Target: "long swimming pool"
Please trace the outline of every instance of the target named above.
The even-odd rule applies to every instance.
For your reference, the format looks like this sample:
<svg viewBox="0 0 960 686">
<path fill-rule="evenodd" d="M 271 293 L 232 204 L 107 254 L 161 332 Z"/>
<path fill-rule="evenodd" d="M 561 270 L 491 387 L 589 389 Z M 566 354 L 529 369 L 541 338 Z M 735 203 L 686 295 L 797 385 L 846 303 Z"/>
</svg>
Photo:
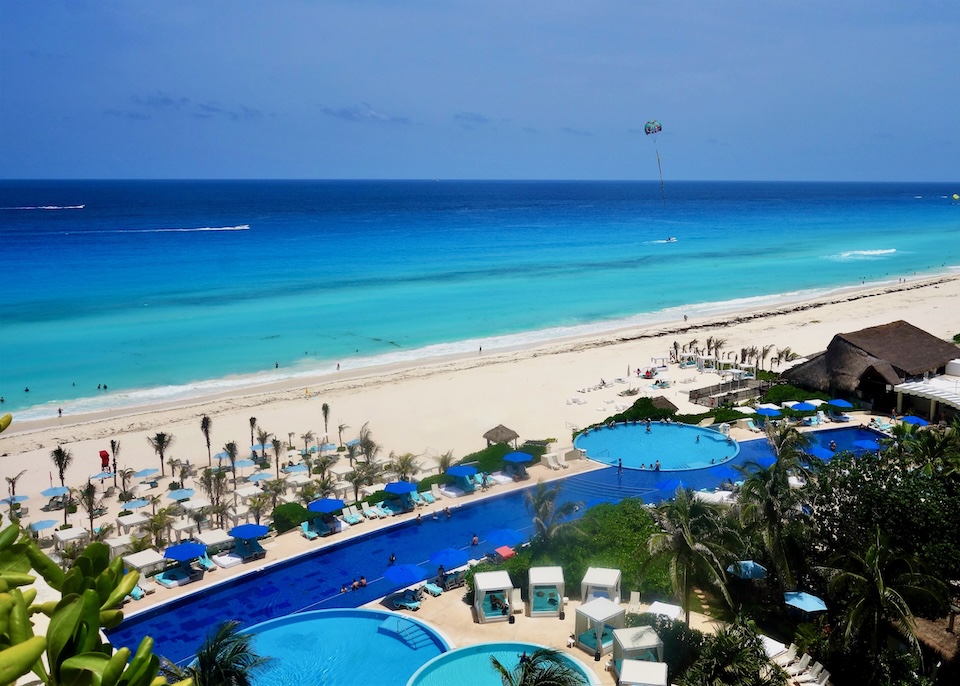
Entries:
<svg viewBox="0 0 960 686">
<path fill-rule="evenodd" d="M 393 592 L 398 587 L 382 577 L 392 552 L 400 563 L 420 564 L 430 575 L 437 570 L 427 562 L 432 553 L 448 546 L 467 550 L 471 557 L 480 557 L 496 547 L 484 539 L 486 532 L 501 528 L 514 528 L 529 537 L 532 533 L 531 517 L 525 506 L 524 491 L 515 491 L 483 500 L 467 501 L 460 507 L 454 500 L 442 502 L 435 520 L 427 510 L 421 526 L 411 521 L 349 539 L 290 560 L 284 560 L 238 577 L 131 616 L 107 635 L 117 645 L 136 646 L 146 634 L 155 639 L 155 652 L 177 663 L 190 658 L 214 626 L 227 619 L 237 620 L 245 627 L 303 611 L 334 608 L 355 608 Z M 740 443 L 740 453 L 726 464 L 703 469 L 669 473 L 606 468 L 563 479 L 563 498 L 591 505 L 636 496 L 651 504 L 671 496 L 680 482 L 692 489 L 713 488 L 729 477 L 731 467 L 771 459 L 771 451 L 764 439 Z M 854 440 L 878 438 L 874 432 L 856 427 L 829 430 L 809 434 L 817 444 L 826 447 L 834 439 L 839 450 L 852 449 Z M 364 575 L 369 585 L 354 592 L 339 593 L 342 584 Z M 452 515 L 448 520 L 439 511 L 445 504 L 451 505 Z M 476 548 L 469 545 L 475 532 L 482 539 Z"/>
</svg>

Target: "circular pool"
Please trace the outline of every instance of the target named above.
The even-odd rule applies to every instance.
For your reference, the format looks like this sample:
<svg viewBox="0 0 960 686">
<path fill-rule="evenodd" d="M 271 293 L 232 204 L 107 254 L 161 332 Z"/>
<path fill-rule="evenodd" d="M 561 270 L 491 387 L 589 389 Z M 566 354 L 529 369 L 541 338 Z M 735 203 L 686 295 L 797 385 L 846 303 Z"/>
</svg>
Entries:
<svg viewBox="0 0 960 686">
<path fill-rule="evenodd" d="M 418 670 L 407 682 L 407 686 L 448 686 L 452 684 L 468 684 L 472 686 L 501 686 L 502 682 L 500 676 L 491 665 L 490 657 L 496 657 L 501 664 L 511 671 L 519 664 L 520 655 L 525 652 L 529 655 L 538 649 L 546 647 L 533 644 L 514 642 L 498 642 L 481 644 L 453 650 L 433 659 Z M 591 686 L 599 686 L 600 682 L 590 669 L 568 654 L 559 652 L 565 662 L 584 677 L 584 684 Z"/>
<path fill-rule="evenodd" d="M 585 451 L 588 458 L 616 467 L 621 460 L 623 468 L 652 470 L 659 461 L 661 471 L 676 471 L 706 468 L 729 461 L 739 454 L 738 443 L 716 430 L 681 423 L 639 422 L 628 422 L 592 429 L 581 434 L 574 440 L 574 447 Z"/>
<path fill-rule="evenodd" d="M 375 610 L 343 609 L 305 612 L 257 624 L 247 631 L 255 635 L 253 647 L 259 654 L 274 658 L 265 669 L 256 675 L 254 686 L 288 686 L 292 684 L 335 686 L 354 686 L 359 683 L 380 686 L 404 686 L 410 678 L 424 663 L 449 650 L 449 642 L 435 629 L 424 623 L 396 613 Z"/>
</svg>

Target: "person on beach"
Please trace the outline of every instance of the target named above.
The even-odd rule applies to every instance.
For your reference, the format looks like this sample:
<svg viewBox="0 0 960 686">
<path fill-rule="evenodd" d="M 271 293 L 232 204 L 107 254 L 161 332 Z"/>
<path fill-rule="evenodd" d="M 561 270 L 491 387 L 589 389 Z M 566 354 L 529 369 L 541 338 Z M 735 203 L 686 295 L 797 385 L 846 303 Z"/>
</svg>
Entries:
<svg viewBox="0 0 960 686">
<path fill-rule="evenodd" d="M 58 415 L 61 419 L 62 417 L 62 408 L 58 408 Z"/>
</svg>

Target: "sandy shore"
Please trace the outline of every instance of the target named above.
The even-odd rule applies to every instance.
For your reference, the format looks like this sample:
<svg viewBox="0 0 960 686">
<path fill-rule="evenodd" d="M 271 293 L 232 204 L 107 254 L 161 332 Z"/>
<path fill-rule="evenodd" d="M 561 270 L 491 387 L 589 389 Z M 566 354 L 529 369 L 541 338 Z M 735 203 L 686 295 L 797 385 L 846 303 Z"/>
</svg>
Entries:
<svg viewBox="0 0 960 686">
<path fill-rule="evenodd" d="M 109 448 L 110 438 L 121 440 L 120 467 L 159 467 L 159 461 L 145 439 L 161 430 L 176 437 L 168 456 L 206 465 L 207 452 L 199 421 L 204 414 L 212 418 L 212 450 L 217 453 L 228 440 L 245 447 L 250 436 L 249 417 L 256 416 L 258 425 L 286 442 L 290 433 L 301 447 L 300 435 L 310 430 L 337 443 L 337 426 L 346 423 L 342 438 L 349 441 L 367 421 L 385 456 L 390 452 L 419 454 L 452 451 L 458 457 L 483 447 L 482 433 L 502 422 L 526 438 L 554 438 L 569 446 L 572 427 L 588 425 L 614 412 L 615 404 L 632 400 L 616 397 L 624 385 L 580 395 L 578 389 L 626 376 L 627 370 L 650 365 L 651 358 L 667 356 L 674 340 L 683 345 L 696 338 L 702 347 L 707 336 L 725 338 L 725 352 L 751 346 L 789 347 L 804 356 L 824 349 L 834 334 L 903 319 L 946 340 L 960 331 L 960 274 L 852 290 L 825 298 L 786 306 L 621 331 L 610 335 L 558 341 L 534 347 L 437 360 L 410 366 L 385 367 L 319 379 L 293 387 L 273 387 L 187 406 L 158 408 L 121 415 L 72 417 L 31 423 L 16 422 L 0 436 L 0 466 L 5 477 L 27 470 L 17 485 L 17 493 L 30 496 L 31 520 L 48 517 L 38 509 L 46 501 L 38 492 L 59 481 L 49 453 L 59 444 L 72 452 L 74 460 L 66 475 L 66 485 L 78 486 L 100 470 L 99 450 Z M 700 411 L 686 401 L 688 390 L 717 382 L 718 376 L 673 370 L 674 387 L 658 393 L 633 378 L 643 394 L 665 395 L 684 411 Z M 323 402 L 330 406 L 329 431 L 325 431 L 321 408 Z M 567 402 L 578 395 L 588 403 L 580 405 Z"/>
</svg>

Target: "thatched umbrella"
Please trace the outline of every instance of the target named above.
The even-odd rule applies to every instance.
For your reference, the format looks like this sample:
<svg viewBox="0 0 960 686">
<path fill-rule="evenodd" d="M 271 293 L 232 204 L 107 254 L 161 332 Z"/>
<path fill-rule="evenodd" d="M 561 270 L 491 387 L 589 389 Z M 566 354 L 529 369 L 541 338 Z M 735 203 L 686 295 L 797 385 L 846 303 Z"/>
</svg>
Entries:
<svg viewBox="0 0 960 686">
<path fill-rule="evenodd" d="M 488 447 L 493 444 L 500 443 L 505 443 L 509 444 L 512 440 L 514 448 L 516 448 L 519 434 L 501 424 L 483 434 L 483 438 L 486 439 Z"/>
</svg>

